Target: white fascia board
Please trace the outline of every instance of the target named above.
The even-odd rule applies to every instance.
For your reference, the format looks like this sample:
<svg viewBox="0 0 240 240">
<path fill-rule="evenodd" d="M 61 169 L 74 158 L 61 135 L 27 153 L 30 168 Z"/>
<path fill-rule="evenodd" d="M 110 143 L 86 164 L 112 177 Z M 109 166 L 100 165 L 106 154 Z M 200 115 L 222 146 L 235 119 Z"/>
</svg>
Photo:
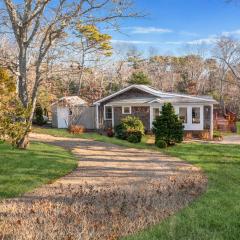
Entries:
<svg viewBox="0 0 240 240">
<path fill-rule="evenodd" d="M 95 105 L 102 102 L 107 100 L 129 90 L 133 88 L 136 88 L 143 91 L 148 93 L 154 96 L 159 97 L 169 96 L 170 97 L 180 97 L 192 99 L 199 100 L 210 103 L 216 104 L 218 103 L 216 100 L 212 99 L 207 99 L 195 96 L 186 95 L 182 94 L 172 93 L 168 93 L 159 91 L 159 94 L 157 91 L 153 91 L 149 90 L 146 88 L 140 85 L 131 85 L 115 93 L 108 96 L 93 103 L 93 105 Z"/>
<path fill-rule="evenodd" d="M 195 96 L 185 95 L 178 94 L 174 93 L 162 93 L 163 95 L 177 97 L 187 98 L 189 99 L 200 100 L 206 102 L 212 102 L 217 103 L 217 101 L 213 99 L 208 99 Z"/>
<path fill-rule="evenodd" d="M 93 105 L 98 104 L 96 103 L 100 103 L 118 95 L 127 91 L 133 88 L 136 88 L 143 91 L 148 93 L 157 97 L 159 95 L 155 93 L 154 93 L 149 90 L 145 89 L 143 86 L 139 85 L 131 85 L 115 93 L 108 96 L 93 103 Z"/>
<path fill-rule="evenodd" d="M 108 96 L 97 101 L 93 103 L 93 105 L 100 104 L 102 102 L 112 98 L 113 97 L 118 95 L 122 93 L 127 91 L 135 86 L 136 85 L 133 85 L 129 86 L 119 91 Z"/>
</svg>

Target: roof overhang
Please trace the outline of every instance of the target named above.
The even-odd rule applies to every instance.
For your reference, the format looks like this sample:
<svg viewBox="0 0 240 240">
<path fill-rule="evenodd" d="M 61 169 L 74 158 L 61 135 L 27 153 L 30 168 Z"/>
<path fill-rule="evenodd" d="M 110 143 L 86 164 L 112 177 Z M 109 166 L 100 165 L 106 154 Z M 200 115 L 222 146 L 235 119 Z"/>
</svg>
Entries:
<svg viewBox="0 0 240 240">
<path fill-rule="evenodd" d="M 117 92 L 112 94 L 93 103 L 93 105 L 98 105 L 103 102 L 108 100 L 120 94 L 132 89 L 138 89 L 144 92 L 146 92 L 157 98 L 147 103 L 153 103 L 154 101 L 159 102 L 167 102 L 167 99 L 170 99 L 175 97 L 179 97 L 183 98 L 190 99 L 194 102 L 201 102 L 211 104 L 217 104 L 219 103 L 215 100 L 210 98 L 206 98 L 198 96 L 194 96 L 182 94 L 172 93 L 164 92 L 153 89 L 150 88 L 150 87 L 142 85 L 131 85 Z"/>
<path fill-rule="evenodd" d="M 93 103 L 93 105 L 97 105 L 98 104 L 114 97 L 131 89 L 136 88 L 140 90 L 143 90 L 139 87 L 141 86 L 135 85 L 131 85 L 119 91 L 108 96 L 97 101 Z"/>
</svg>

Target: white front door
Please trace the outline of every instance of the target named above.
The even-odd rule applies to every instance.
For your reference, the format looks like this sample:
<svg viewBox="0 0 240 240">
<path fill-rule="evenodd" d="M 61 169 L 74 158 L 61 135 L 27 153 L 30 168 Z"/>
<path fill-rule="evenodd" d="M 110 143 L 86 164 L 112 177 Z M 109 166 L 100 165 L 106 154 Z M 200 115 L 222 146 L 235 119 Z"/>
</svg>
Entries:
<svg viewBox="0 0 240 240">
<path fill-rule="evenodd" d="M 66 107 L 58 107 L 57 111 L 58 121 L 58 128 L 68 128 L 69 116 L 69 109 Z"/>
</svg>

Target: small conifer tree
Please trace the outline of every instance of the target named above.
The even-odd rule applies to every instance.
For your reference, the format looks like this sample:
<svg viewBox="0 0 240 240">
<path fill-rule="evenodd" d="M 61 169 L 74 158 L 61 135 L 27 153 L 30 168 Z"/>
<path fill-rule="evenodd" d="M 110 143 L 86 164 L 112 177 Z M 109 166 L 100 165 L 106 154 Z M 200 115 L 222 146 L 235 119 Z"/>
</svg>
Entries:
<svg viewBox="0 0 240 240">
<path fill-rule="evenodd" d="M 171 103 L 165 103 L 162 108 L 161 115 L 156 117 L 156 118 L 153 122 L 153 132 L 155 135 L 155 142 L 159 141 L 157 140 L 162 140 L 166 142 L 168 146 L 169 145 L 170 145 L 184 141 L 183 140 L 183 136 L 184 132 L 183 131 L 184 127 L 181 120 L 178 117 L 175 113 L 174 109 Z"/>
<path fill-rule="evenodd" d="M 43 110 L 40 104 L 39 103 L 36 105 L 35 114 L 36 120 L 36 124 L 41 126 L 42 125 L 44 124 Z"/>
</svg>

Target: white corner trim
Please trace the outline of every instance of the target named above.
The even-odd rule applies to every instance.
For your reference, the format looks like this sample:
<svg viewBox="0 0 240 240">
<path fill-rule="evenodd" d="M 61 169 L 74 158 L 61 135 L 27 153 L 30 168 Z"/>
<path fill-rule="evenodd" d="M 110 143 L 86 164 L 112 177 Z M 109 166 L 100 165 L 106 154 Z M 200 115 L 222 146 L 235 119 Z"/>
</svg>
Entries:
<svg viewBox="0 0 240 240">
<path fill-rule="evenodd" d="M 96 108 L 96 129 L 99 129 L 99 106 L 97 103 Z"/>
<path fill-rule="evenodd" d="M 150 131 L 152 129 L 153 125 L 152 126 L 153 120 L 153 108 L 154 107 L 150 106 Z"/>
<path fill-rule="evenodd" d="M 112 105 L 112 127 L 114 130 L 114 107 Z"/>
</svg>

